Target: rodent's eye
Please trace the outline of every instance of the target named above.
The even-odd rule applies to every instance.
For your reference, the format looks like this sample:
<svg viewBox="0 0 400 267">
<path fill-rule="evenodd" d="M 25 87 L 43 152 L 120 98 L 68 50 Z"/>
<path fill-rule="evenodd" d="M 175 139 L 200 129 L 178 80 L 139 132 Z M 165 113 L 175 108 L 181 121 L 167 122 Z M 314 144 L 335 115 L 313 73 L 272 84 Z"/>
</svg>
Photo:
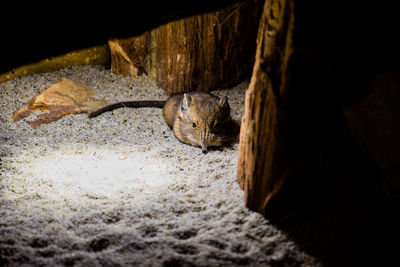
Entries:
<svg viewBox="0 0 400 267">
<path fill-rule="evenodd" d="M 195 128 L 197 127 L 196 123 L 193 122 L 192 127 Z"/>
</svg>

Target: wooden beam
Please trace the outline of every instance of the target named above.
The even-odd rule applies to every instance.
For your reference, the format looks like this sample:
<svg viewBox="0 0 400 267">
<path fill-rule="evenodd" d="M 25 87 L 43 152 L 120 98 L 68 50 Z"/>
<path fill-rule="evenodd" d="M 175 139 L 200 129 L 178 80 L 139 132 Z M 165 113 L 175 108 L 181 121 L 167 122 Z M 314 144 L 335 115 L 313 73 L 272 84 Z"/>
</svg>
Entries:
<svg viewBox="0 0 400 267">
<path fill-rule="evenodd" d="M 292 39 L 294 20 L 294 7 L 293 0 L 266 0 L 260 22 L 257 43 L 256 59 L 250 85 L 246 95 L 245 114 L 242 120 L 238 164 L 238 181 L 245 192 L 245 200 L 246 206 L 253 210 L 258 211 L 268 216 L 266 210 L 269 206 L 272 198 L 280 191 L 291 177 L 294 169 L 291 152 L 289 145 L 291 136 L 288 132 L 290 125 L 290 113 L 286 110 L 287 100 L 287 95 L 291 93 L 288 84 L 288 64 L 292 51 Z"/>
<path fill-rule="evenodd" d="M 126 39 L 116 39 L 109 42 L 112 58 L 112 71 L 116 73 L 135 76 L 143 71 L 156 79 L 158 85 L 170 95 L 176 93 L 199 90 L 207 91 L 219 88 L 228 88 L 234 86 L 242 81 L 250 78 L 253 64 L 256 45 L 257 28 L 262 6 L 260 2 L 247 1 L 234 4 L 218 11 L 192 16 L 170 22 L 141 35 Z"/>
</svg>

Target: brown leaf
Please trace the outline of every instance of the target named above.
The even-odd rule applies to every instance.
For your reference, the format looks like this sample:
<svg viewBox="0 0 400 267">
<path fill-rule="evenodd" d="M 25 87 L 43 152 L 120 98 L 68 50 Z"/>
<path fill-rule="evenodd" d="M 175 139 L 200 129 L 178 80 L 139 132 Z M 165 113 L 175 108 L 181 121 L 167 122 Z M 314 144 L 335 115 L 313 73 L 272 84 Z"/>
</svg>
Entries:
<svg viewBox="0 0 400 267">
<path fill-rule="evenodd" d="M 59 119 L 63 116 L 69 114 L 73 114 L 93 111 L 107 104 L 106 100 L 100 100 L 92 98 L 94 94 L 92 89 L 85 85 L 66 78 L 61 78 L 45 90 L 31 99 L 20 109 L 14 113 L 12 118 L 14 122 L 18 121 L 30 115 L 35 110 L 45 110 L 50 112 L 39 115 L 37 119 L 29 122 L 32 127 L 35 128 L 44 123 L 49 123 Z"/>
</svg>

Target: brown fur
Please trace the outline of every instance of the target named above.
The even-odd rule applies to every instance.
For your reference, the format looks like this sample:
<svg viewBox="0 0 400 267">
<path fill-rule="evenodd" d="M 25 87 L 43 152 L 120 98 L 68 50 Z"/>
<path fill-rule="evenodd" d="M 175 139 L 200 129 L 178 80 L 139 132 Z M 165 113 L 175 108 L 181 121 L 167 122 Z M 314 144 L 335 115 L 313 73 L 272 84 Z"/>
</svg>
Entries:
<svg viewBox="0 0 400 267">
<path fill-rule="evenodd" d="M 232 140 L 236 136 L 238 128 L 236 124 L 231 120 L 230 113 L 230 108 L 226 97 L 220 99 L 218 97 L 206 92 L 190 92 L 192 93 L 179 94 L 171 96 L 166 102 L 163 108 L 163 115 L 166 122 L 172 129 L 176 138 L 182 142 L 194 146 L 201 147 L 204 154 L 209 147 L 214 146 L 220 146 L 227 142 Z M 111 110 L 115 108 L 124 106 L 139 107 L 136 103 L 140 101 L 133 101 L 129 102 L 123 102 L 125 105 L 114 104 L 104 108 L 98 112 L 94 112 L 92 117 L 96 116 L 105 111 Z M 155 107 L 158 105 L 151 105 Z"/>
<path fill-rule="evenodd" d="M 228 127 L 232 124 L 230 116 L 230 108 L 226 98 L 221 99 L 211 94 L 203 92 L 193 92 L 188 94 L 174 96 L 169 99 L 164 107 L 164 117 L 168 125 L 172 128 L 177 139 L 184 143 L 196 146 L 201 147 L 203 152 L 206 152 L 208 147 L 213 146 L 221 146 L 231 138 Z"/>
</svg>

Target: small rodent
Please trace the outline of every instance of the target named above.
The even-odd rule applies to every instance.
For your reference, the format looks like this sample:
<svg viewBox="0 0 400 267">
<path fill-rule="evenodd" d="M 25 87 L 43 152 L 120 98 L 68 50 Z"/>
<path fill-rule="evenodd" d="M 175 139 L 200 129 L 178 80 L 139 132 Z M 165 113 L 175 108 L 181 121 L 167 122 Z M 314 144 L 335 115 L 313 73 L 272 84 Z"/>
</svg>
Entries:
<svg viewBox="0 0 400 267">
<path fill-rule="evenodd" d="M 206 153 L 209 147 L 217 147 L 227 143 L 235 139 L 238 131 L 238 125 L 230 118 L 230 107 L 226 96 L 221 98 L 209 93 L 197 91 L 199 92 L 194 92 L 178 94 L 172 96 L 165 101 L 129 101 L 116 103 L 102 108 L 89 114 L 90 119 L 104 112 L 113 110 L 122 107 L 131 107 L 135 108 L 144 107 L 152 107 L 163 108 L 163 115 L 166 122 L 173 131 L 176 138 L 183 143 L 198 147 L 201 147 L 203 153 Z"/>
</svg>

